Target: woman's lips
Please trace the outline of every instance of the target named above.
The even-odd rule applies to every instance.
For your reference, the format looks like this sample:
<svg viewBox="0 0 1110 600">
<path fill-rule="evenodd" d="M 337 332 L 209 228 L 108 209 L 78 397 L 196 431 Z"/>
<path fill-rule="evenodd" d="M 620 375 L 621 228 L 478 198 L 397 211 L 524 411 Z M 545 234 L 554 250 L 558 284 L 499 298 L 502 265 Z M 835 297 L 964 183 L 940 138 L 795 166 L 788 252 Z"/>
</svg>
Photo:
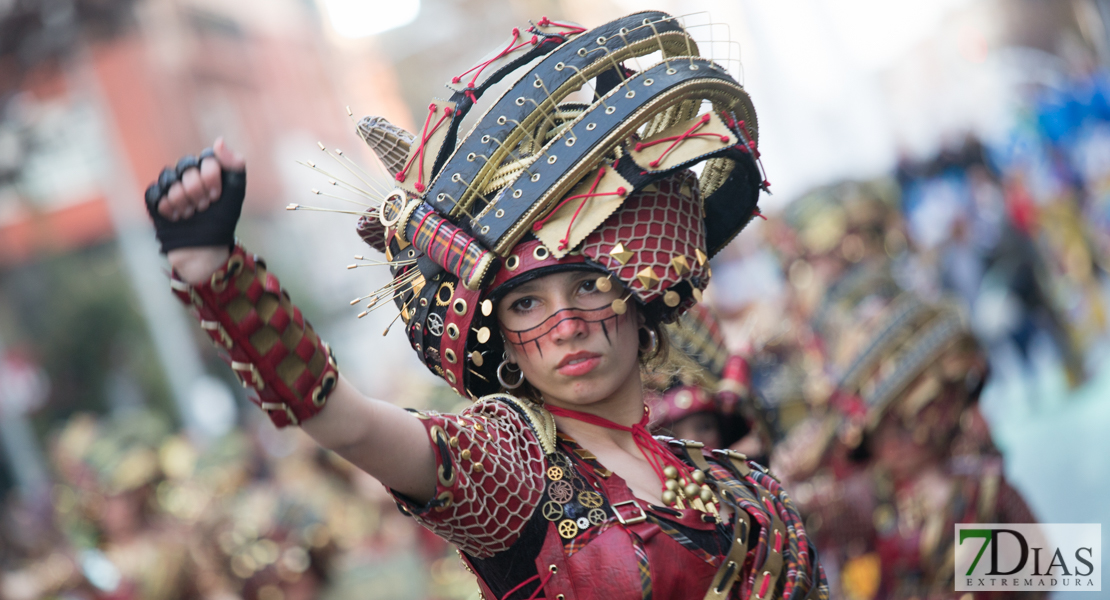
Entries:
<svg viewBox="0 0 1110 600">
<path fill-rule="evenodd" d="M 598 366 L 601 361 L 601 355 L 585 352 L 567 355 L 559 364 L 556 369 L 561 374 L 565 376 L 574 377 L 586 375 Z"/>
</svg>

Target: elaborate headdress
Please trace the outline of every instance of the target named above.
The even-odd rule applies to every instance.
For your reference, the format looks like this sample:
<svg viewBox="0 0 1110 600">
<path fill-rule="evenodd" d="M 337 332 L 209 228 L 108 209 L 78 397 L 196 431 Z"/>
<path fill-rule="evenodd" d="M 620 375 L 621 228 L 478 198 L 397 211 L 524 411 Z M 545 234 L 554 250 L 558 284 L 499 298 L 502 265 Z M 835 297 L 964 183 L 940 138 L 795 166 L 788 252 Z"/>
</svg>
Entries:
<svg viewBox="0 0 1110 600">
<path fill-rule="evenodd" d="M 901 289 L 890 275 L 889 266 L 880 262 L 862 265 L 831 290 L 818 315 L 818 329 L 823 332 L 833 365 L 837 368 L 839 381 L 832 404 L 861 431 L 875 427 L 886 414 L 894 410 L 922 438 L 943 439 L 954 432 L 962 412 L 976 397 L 986 374 L 986 362 L 961 310 L 949 300 L 928 301 L 917 293 Z M 946 396 L 942 391 L 951 384 L 964 389 L 951 396 L 955 402 L 939 403 L 933 401 Z"/>
<path fill-rule="evenodd" d="M 452 98 L 430 102 L 419 133 L 413 136 L 377 117 L 361 120 L 358 131 L 382 159 L 398 185 L 377 210 L 360 220 L 359 233 L 369 244 L 385 252 L 395 277 L 390 285 L 369 297 L 371 308 L 392 297 L 400 308 L 410 342 L 428 367 L 461 394 L 476 397 L 500 390 L 496 373 L 503 345 L 493 313 L 494 303 L 506 286 L 561 269 L 593 269 L 605 279 L 601 287 L 618 283 L 629 291 L 611 307 L 623 314 L 631 297 L 668 322 L 698 300 L 710 277 L 708 259 L 732 239 L 754 215 L 760 188 L 767 188 L 758 161 L 758 129 L 754 110 L 744 88 L 721 66 L 699 55 L 697 44 L 676 19 L 662 12 L 638 12 L 591 30 L 545 18 L 513 31 L 511 39 L 486 59 L 447 83 Z M 516 78 L 465 133 L 459 128 L 491 86 L 512 76 Z M 637 72 L 625 63 L 654 54 L 660 61 Z M 592 95 L 586 102 L 570 100 L 580 90 Z M 688 169 L 705 162 L 699 178 Z"/>
</svg>

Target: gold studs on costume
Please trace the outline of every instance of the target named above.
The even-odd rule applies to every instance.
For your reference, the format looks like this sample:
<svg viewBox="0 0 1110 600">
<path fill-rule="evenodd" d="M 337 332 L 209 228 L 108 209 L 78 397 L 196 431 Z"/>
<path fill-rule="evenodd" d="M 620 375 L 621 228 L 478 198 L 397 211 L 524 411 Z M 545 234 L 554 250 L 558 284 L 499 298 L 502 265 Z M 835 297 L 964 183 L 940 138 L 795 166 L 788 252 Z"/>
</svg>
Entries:
<svg viewBox="0 0 1110 600">
<path fill-rule="evenodd" d="M 481 353 L 475 350 L 470 355 L 471 362 L 476 366 L 480 367 L 484 364 L 484 359 Z"/>
<path fill-rule="evenodd" d="M 596 280 L 595 284 L 598 290 L 604 293 L 610 291 L 612 288 L 612 284 L 609 277 L 605 276 L 606 277 L 600 277 Z"/>
<path fill-rule="evenodd" d="M 635 254 L 631 251 L 625 249 L 623 243 L 617 243 L 611 250 L 609 253 L 612 258 L 622 265 L 628 262 L 633 256 Z"/>
<path fill-rule="evenodd" d="M 491 316 L 493 308 L 492 300 L 487 299 L 482 302 L 480 306 L 483 316 Z"/>
<path fill-rule="evenodd" d="M 665 305 L 672 308 L 678 306 L 681 300 L 679 294 L 673 290 L 669 290 L 664 294 L 663 299 Z"/>
<path fill-rule="evenodd" d="M 686 276 L 691 270 L 686 256 L 682 255 L 676 255 L 671 260 L 671 265 L 679 276 L 682 277 Z"/>
<path fill-rule="evenodd" d="M 649 266 L 644 268 L 636 274 L 636 277 L 639 281 L 644 289 L 648 289 L 652 288 L 658 284 L 659 278 L 652 267 Z"/>
<path fill-rule="evenodd" d="M 700 249 L 695 249 L 696 257 L 699 265 L 704 266 L 709 259 L 705 252 Z"/>
<path fill-rule="evenodd" d="M 625 300 L 619 298 L 614 300 L 611 305 L 612 309 L 615 313 L 619 315 L 623 315 L 627 310 L 627 304 Z"/>
</svg>

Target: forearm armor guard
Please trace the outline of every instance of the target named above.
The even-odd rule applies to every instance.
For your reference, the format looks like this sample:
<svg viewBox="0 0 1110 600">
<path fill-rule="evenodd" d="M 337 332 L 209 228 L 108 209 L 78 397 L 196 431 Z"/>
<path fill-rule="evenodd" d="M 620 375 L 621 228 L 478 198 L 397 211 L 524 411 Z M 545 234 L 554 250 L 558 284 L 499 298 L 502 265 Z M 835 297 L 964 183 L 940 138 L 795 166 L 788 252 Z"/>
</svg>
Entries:
<svg viewBox="0 0 1110 600">
<path fill-rule="evenodd" d="M 240 380 L 244 387 L 256 393 L 250 394 L 251 400 L 265 411 L 277 427 L 300 424 L 322 410 L 338 379 L 336 362 L 329 346 L 320 339 L 262 260 L 237 245 L 226 263 L 203 284 L 190 286 L 173 273 L 170 285 L 174 293 L 184 304 L 193 308 L 202 328 L 206 331 Z"/>
</svg>

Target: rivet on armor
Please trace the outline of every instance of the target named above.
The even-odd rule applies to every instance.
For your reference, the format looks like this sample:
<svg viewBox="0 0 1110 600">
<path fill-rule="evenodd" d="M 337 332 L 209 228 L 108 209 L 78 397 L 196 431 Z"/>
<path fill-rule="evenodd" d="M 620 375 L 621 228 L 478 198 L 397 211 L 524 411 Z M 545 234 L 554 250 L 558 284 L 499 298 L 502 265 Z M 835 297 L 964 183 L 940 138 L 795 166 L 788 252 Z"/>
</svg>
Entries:
<svg viewBox="0 0 1110 600">
<path fill-rule="evenodd" d="M 484 359 L 481 353 L 475 350 L 470 355 L 471 362 L 476 366 L 480 367 L 484 364 Z"/>
<path fill-rule="evenodd" d="M 623 315 L 627 310 L 627 305 L 625 300 L 618 298 L 613 301 L 611 305 L 612 309 L 615 313 L 619 315 Z"/>
<path fill-rule="evenodd" d="M 663 300 L 665 305 L 672 308 L 677 306 L 680 302 L 680 297 L 678 293 L 673 290 L 668 290 L 664 295 Z"/>
<path fill-rule="evenodd" d="M 596 280 L 595 284 L 598 290 L 604 293 L 610 291 L 612 288 L 612 284 L 609 277 L 605 276 L 606 277 L 600 277 Z"/>
<path fill-rule="evenodd" d="M 491 335 L 489 327 L 481 327 L 477 332 L 477 339 L 479 343 L 484 344 L 488 342 Z"/>
<path fill-rule="evenodd" d="M 621 265 L 625 264 L 633 257 L 634 253 L 626 249 L 622 243 L 619 242 L 610 250 L 609 255 Z"/>
<path fill-rule="evenodd" d="M 655 287 L 659 282 L 659 278 L 652 267 L 647 266 L 637 273 L 636 277 L 644 289 L 649 289 Z"/>
<path fill-rule="evenodd" d="M 700 249 L 695 249 L 696 257 L 698 262 L 700 266 L 704 266 L 708 260 L 708 256 Z"/>
<path fill-rule="evenodd" d="M 449 338 L 453 340 L 457 339 L 459 335 L 459 329 L 457 325 L 453 323 L 447 325 L 446 332 Z"/>
<path fill-rule="evenodd" d="M 686 276 L 691 270 L 686 256 L 682 255 L 676 255 L 671 260 L 671 265 L 679 276 L 682 277 Z"/>
<path fill-rule="evenodd" d="M 457 362 L 457 358 L 453 350 L 449 348 L 443 351 L 443 356 L 449 363 L 454 364 Z"/>
<path fill-rule="evenodd" d="M 491 300 L 487 299 L 481 303 L 481 311 L 483 315 L 488 317 L 492 314 L 493 308 L 493 304 Z"/>
</svg>

